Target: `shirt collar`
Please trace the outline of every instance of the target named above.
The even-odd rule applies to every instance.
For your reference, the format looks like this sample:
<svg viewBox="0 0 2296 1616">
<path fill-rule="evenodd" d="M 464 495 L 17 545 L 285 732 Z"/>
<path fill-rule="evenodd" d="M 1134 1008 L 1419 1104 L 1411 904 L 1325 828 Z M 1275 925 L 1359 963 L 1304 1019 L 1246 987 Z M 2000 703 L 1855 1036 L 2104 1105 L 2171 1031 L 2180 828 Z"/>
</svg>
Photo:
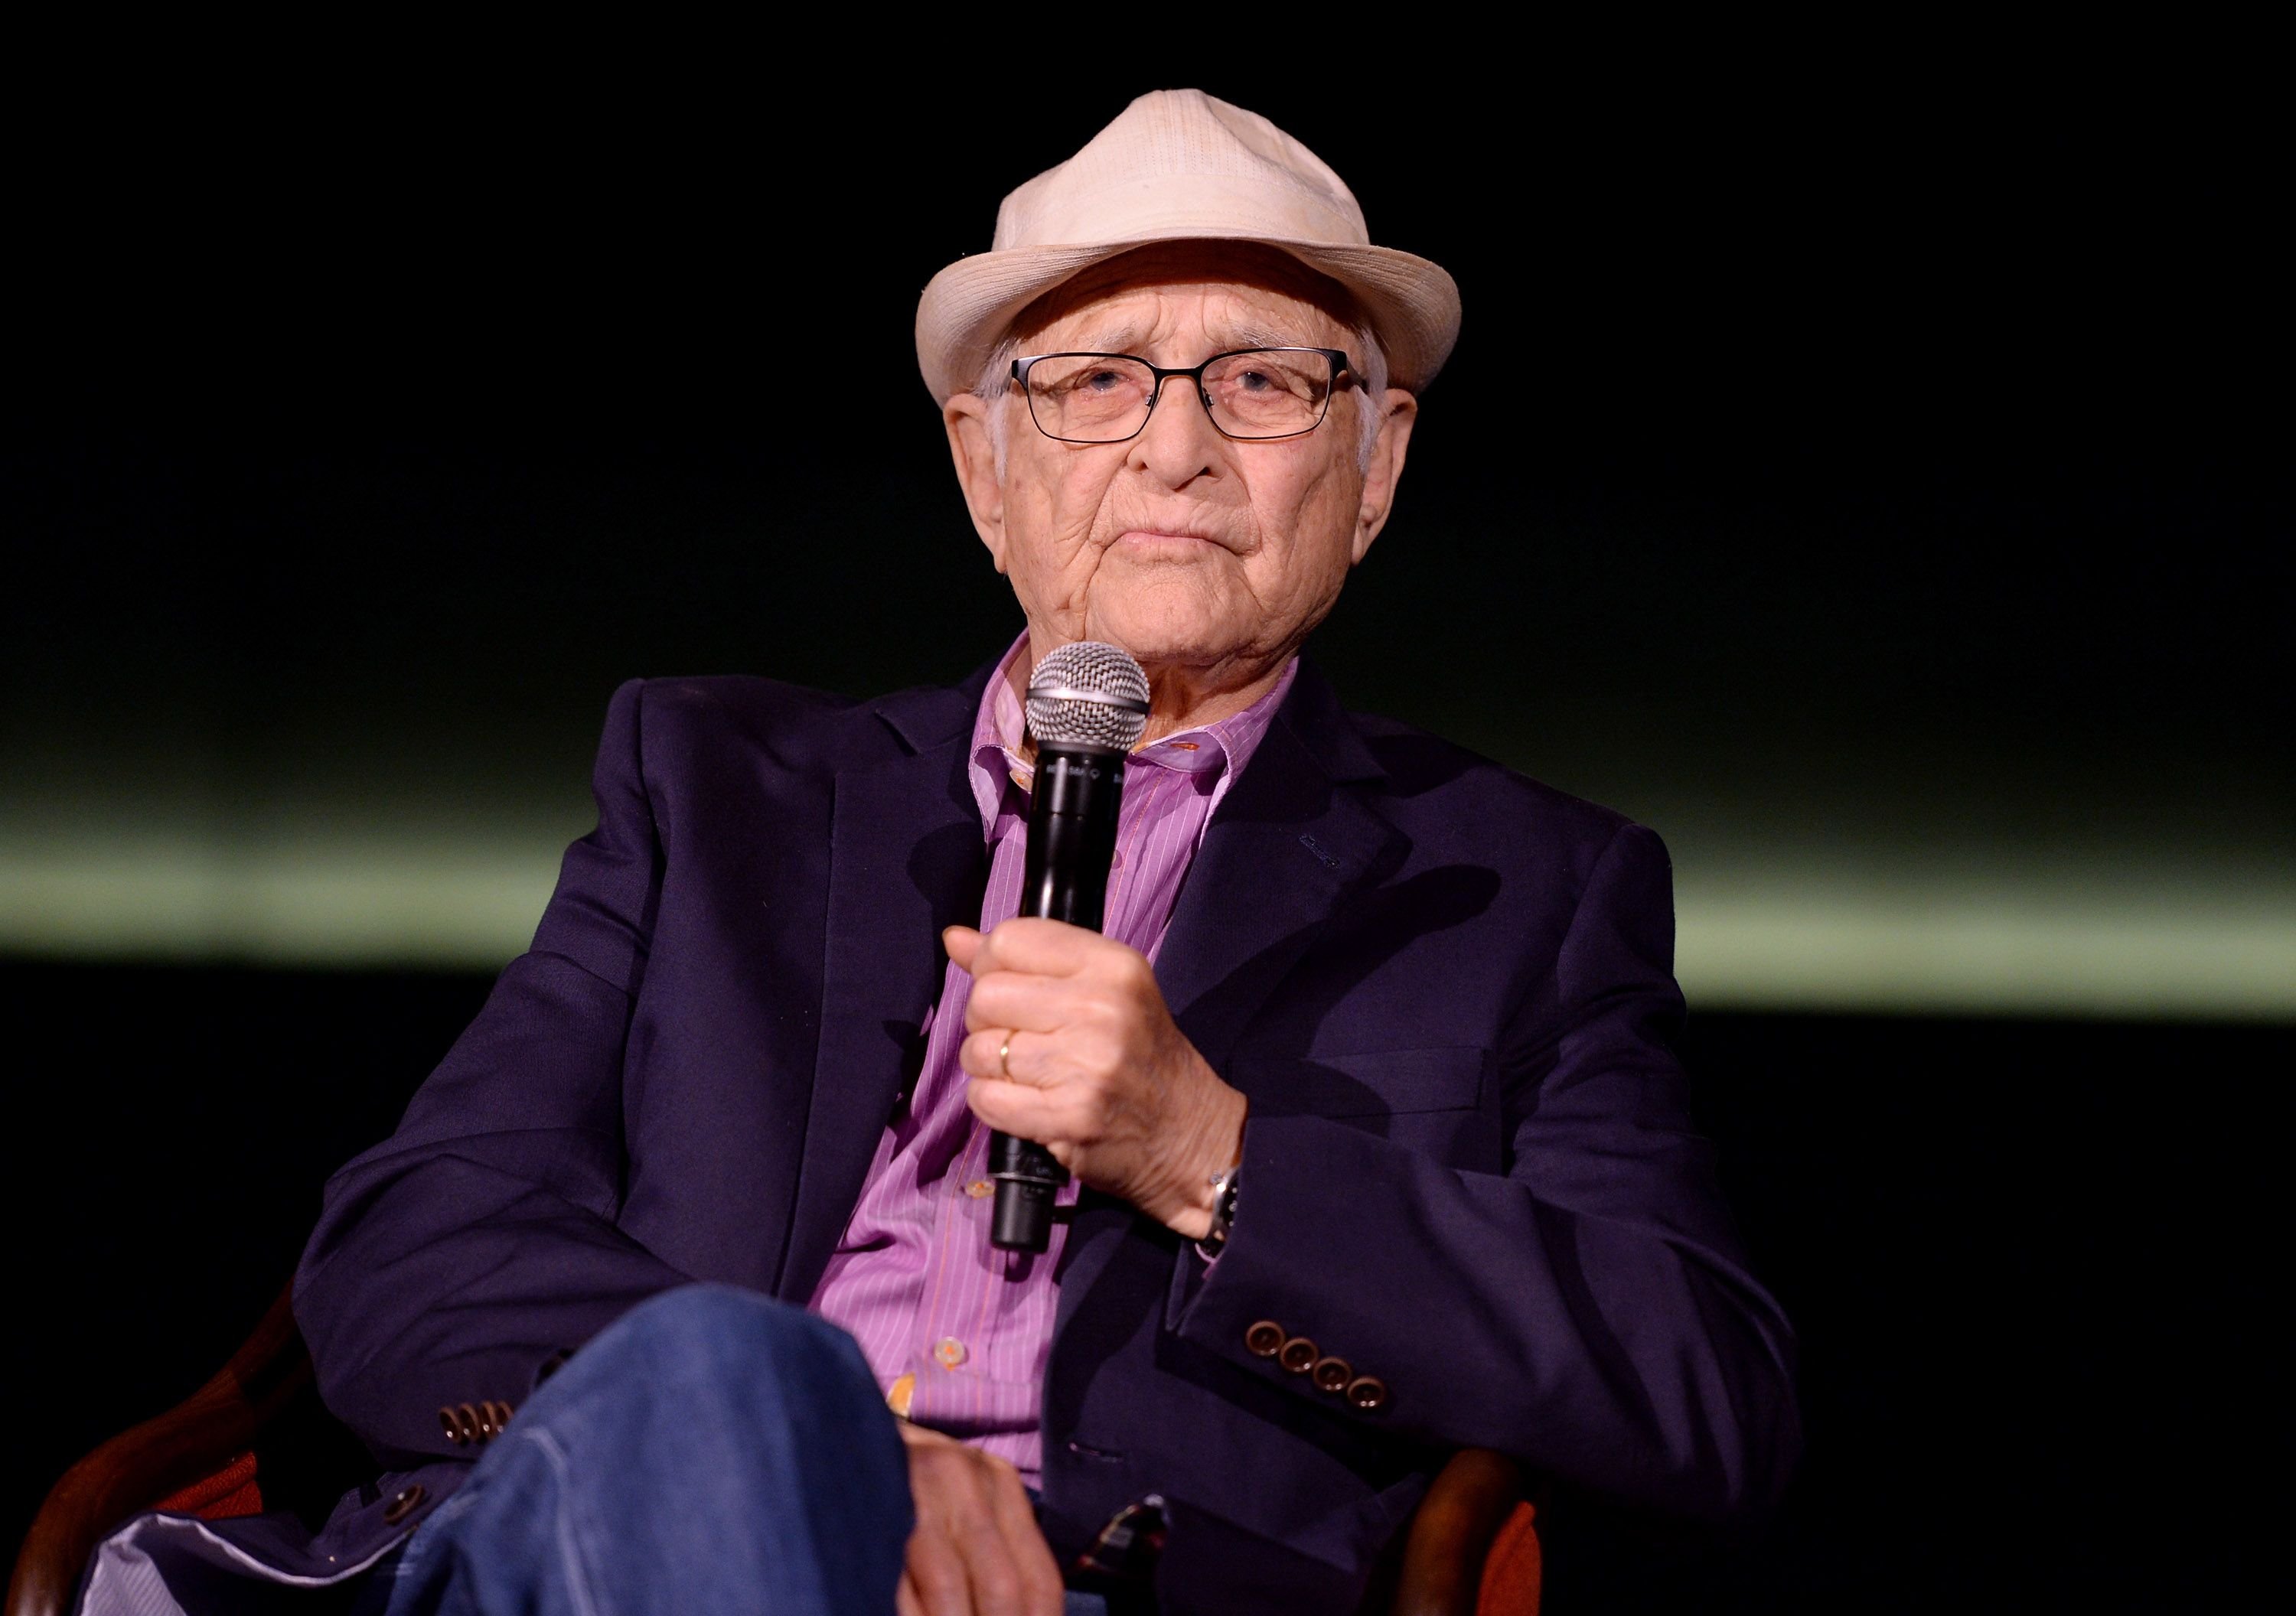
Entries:
<svg viewBox="0 0 2296 1616">
<path fill-rule="evenodd" d="M 986 830 L 993 832 L 1004 804 L 1008 782 L 1027 790 L 1033 776 L 1033 766 L 1021 755 L 1027 724 L 1024 706 L 1013 689 L 1013 670 L 1029 651 L 1025 630 L 1007 650 L 990 678 L 976 716 L 972 751 L 972 783 Z M 1131 753 L 1127 768 L 1155 767 L 1207 777 L 1207 787 L 1224 774 L 1231 780 L 1248 764 L 1292 683 L 1298 669 L 1297 657 L 1288 662 L 1275 686 L 1250 706 L 1217 722 L 1176 733 Z"/>
</svg>

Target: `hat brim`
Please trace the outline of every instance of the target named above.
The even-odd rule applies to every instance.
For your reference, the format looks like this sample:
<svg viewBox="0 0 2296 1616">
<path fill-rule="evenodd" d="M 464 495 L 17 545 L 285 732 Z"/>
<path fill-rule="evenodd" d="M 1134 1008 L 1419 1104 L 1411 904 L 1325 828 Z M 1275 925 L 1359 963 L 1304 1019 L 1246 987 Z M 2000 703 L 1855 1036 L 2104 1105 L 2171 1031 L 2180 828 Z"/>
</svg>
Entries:
<svg viewBox="0 0 2296 1616">
<path fill-rule="evenodd" d="M 1341 284 L 1357 300 L 1380 339 L 1394 386 L 1416 392 L 1433 380 L 1456 344 L 1461 316 L 1460 292 L 1449 273 L 1433 262 L 1391 248 L 1193 231 L 1183 236 L 1160 235 L 1112 242 L 1038 246 L 968 256 L 944 267 L 927 286 L 919 304 L 914 331 L 918 361 L 926 384 L 939 403 L 978 386 L 983 368 L 1016 317 L 1037 298 L 1087 268 L 1136 249 L 1177 241 L 1248 241 L 1278 249 Z"/>
</svg>

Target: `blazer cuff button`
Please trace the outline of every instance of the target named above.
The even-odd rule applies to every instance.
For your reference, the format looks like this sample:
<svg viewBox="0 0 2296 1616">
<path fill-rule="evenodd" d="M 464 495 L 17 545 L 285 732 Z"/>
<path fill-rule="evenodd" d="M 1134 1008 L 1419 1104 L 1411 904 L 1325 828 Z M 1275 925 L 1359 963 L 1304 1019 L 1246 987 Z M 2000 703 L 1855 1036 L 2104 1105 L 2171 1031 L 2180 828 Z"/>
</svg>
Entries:
<svg viewBox="0 0 2296 1616">
<path fill-rule="evenodd" d="M 1285 1341 L 1277 1355 L 1277 1360 L 1283 1368 L 1293 1374 L 1307 1374 L 1321 1356 L 1316 1343 L 1309 1338 L 1300 1336 Z"/>
<path fill-rule="evenodd" d="M 1383 1408 L 1389 1400 L 1389 1392 L 1383 1382 L 1374 1376 L 1361 1375 L 1348 1383 L 1345 1388 L 1345 1395 L 1349 1403 L 1361 1412 L 1373 1413 Z"/>
<path fill-rule="evenodd" d="M 1316 1360 L 1311 1369 L 1311 1380 L 1319 1391 L 1336 1395 L 1341 1394 L 1354 1378 L 1354 1370 L 1346 1359 L 1334 1356 L 1325 1356 Z"/>
<path fill-rule="evenodd" d="M 1251 1325 L 1246 1331 L 1244 1340 L 1248 1351 L 1259 1358 L 1273 1358 L 1280 1351 L 1286 1338 L 1286 1333 L 1279 1324 L 1270 1320 L 1261 1320 Z"/>
<path fill-rule="evenodd" d="M 426 1488 L 421 1483 L 414 1483 L 394 1496 L 383 1512 L 382 1519 L 386 1524 L 396 1525 L 423 1502 L 427 1495 Z"/>
</svg>

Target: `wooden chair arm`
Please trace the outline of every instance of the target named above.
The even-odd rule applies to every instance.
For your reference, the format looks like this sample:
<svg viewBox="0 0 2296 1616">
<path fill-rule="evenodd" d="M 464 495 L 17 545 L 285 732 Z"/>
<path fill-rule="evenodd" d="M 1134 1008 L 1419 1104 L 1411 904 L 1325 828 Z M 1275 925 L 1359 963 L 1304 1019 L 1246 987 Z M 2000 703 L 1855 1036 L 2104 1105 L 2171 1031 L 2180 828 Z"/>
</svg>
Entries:
<svg viewBox="0 0 2296 1616">
<path fill-rule="evenodd" d="M 23 1543 L 9 1587 L 4 1616 L 63 1616 L 94 1545 L 127 1518 L 181 1489 L 205 1479 L 254 1445 L 258 1433 L 312 1378 L 310 1360 L 291 1314 L 291 1287 L 281 1294 L 224 1369 L 178 1406 L 108 1441 L 75 1464 L 49 1492 Z"/>
<path fill-rule="evenodd" d="M 1456 1453 L 1438 1475 L 1410 1522 L 1391 1610 L 1394 1616 L 1476 1616 L 1486 1561 L 1500 1530 L 1526 1495 L 1522 1474 L 1513 1461 L 1491 1449 L 1472 1449 Z"/>
</svg>

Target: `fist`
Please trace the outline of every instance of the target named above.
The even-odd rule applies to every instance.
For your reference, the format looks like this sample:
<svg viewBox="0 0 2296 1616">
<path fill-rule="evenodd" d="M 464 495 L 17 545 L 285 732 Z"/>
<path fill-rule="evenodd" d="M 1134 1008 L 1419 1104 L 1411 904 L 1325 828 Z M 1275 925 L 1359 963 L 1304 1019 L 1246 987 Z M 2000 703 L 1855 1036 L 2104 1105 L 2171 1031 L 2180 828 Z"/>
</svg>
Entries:
<svg viewBox="0 0 2296 1616">
<path fill-rule="evenodd" d="M 1123 943 L 1061 921 L 1016 918 L 984 935 L 969 927 L 950 927 L 943 935 L 950 958 L 973 977 L 959 1060 L 971 1079 L 967 1099 L 973 1113 L 993 1129 L 1042 1144 L 1082 1182 L 1120 1197 L 1191 1239 L 1209 1233 L 1214 1206 L 1210 1179 L 1239 1161 L 1247 1100 L 1216 1074 L 1173 1022 L 1145 957 Z"/>
</svg>

